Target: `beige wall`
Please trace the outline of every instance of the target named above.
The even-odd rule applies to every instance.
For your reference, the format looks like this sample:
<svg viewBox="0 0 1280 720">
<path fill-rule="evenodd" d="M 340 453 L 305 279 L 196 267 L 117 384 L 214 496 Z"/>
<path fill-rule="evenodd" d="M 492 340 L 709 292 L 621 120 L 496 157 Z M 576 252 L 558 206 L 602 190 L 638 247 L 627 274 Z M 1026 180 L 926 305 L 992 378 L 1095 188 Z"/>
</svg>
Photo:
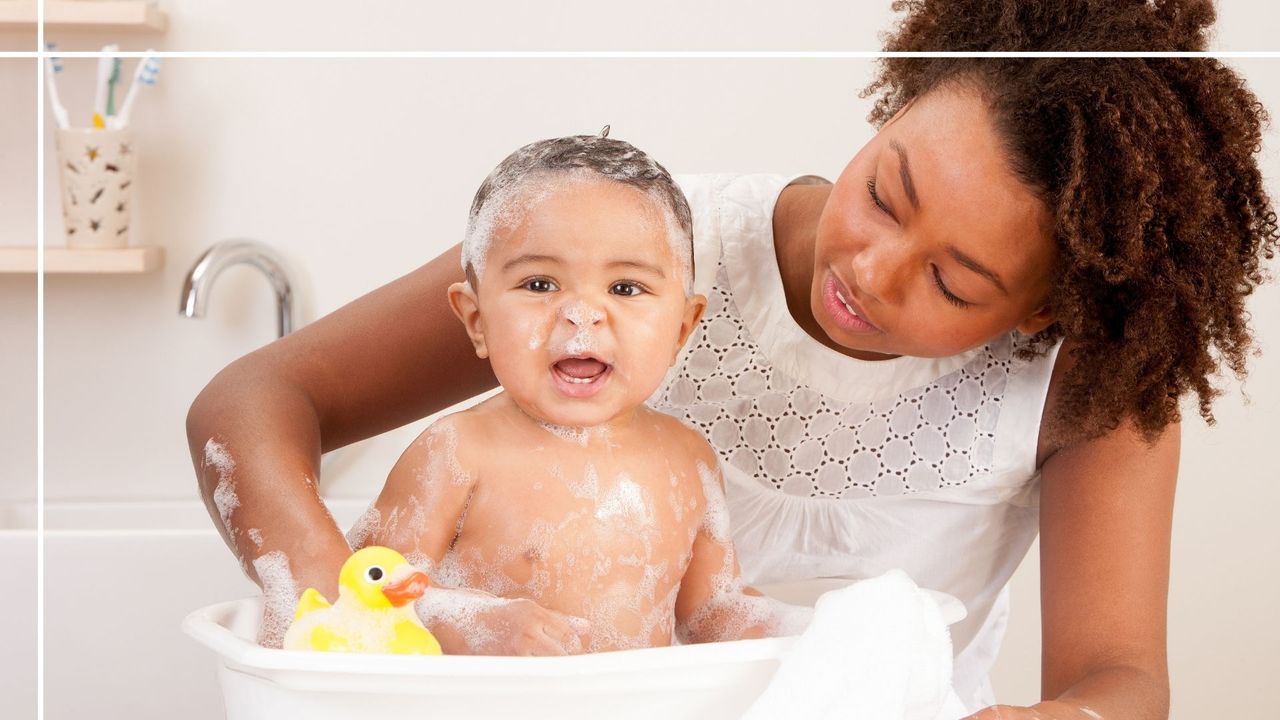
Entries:
<svg viewBox="0 0 1280 720">
<path fill-rule="evenodd" d="M 134 229 L 139 242 L 165 246 L 168 263 L 158 274 L 132 277 L 49 277 L 46 294 L 47 494 L 52 499 L 191 498 L 194 490 L 181 421 L 191 398 L 220 366 L 273 337 L 271 294 L 251 269 L 234 269 L 218 280 L 206 320 L 182 320 L 176 313 L 183 274 L 202 250 L 217 240 L 247 235 L 273 244 L 290 258 L 297 273 L 303 321 L 310 320 L 417 266 L 459 239 L 470 195 L 487 170 L 509 150 L 535 137 L 596 130 L 606 123 L 677 171 L 815 172 L 833 177 L 870 134 L 857 93 L 872 65 L 858 60 L 295 60 L 167 59 L 160 84 L 136 108 L 140 172 Z M 1235 391 L 1218 403 L 1218 428 L 1187 420 L 1175 530 L 1170 650 L 1175 718 L 1232 717 L 1270 708 L 1261 694 L 1280 665 L 1263 641 L 1280 598 L 1276 532 L 1265 513 L 1280 500 L 1280 472 L 1266 453 L 1267 429 L 1280 425 L 1280 291 L 1272 285 L 1253 297 L 1254 324 L 1265 354 L 1254 361 L 1246 406 Z M 455 6 L 446 20 L 420 3 L 380 4 L 382 14 L 325 12 L 346 3 L 160 0 L 173 16 L 169 34 L 124 38 L 125 49 L 380 49 L 430 46 L 435 49 L 638 47 L 648 49 L 872 49 L 889 13 L 814 0 L 778 18 L 777 3 L 747 3 L 668 21 L 660 6 L 601 31 L 600 3 L 570 2 L 558 29 L 535 35 L 519 32 L 524 4 L 510 3 L 503 30 L 487 22 L 494 11 Z M 1038 687 L 1038 612 L 1034 555 L 1015 578 L 1015 616 L 996 679 L 1003 700 L 1030 701 Z M 339 460 L 343 469 L 322 480 L 330 495 L 367 495 L 381 480 L 420 423 L 363 443 Z M 34 369 L 33 280 L 0 276 L 0 311 L 6 331 L 3 378 Z M 1275 44 L 1253 1 L 1223 1 L 1216 49 L 1247 50 Z M 1235 60 L 1269 107 L 1280 113 L 1279 60 Z M 93 62 L 70 60 L 62 91 L 75 118 L 85 119 Z M 49 244 L 61 243 L 52 140 L 45 140 Z M 22 60 L 0 63 L 0 88 L 35 94 Z M 24 160 L 20 120 L 0 119 L 0 150 Z M 35 444 L 7 401 L 1 419 L 14 449 Z M 1269 133 L 1266 166 L 1273 192 L 1280 195 L 1280 136 Z M 4 197 L 34 204 L 34 195 L 10 170 L 5 154 Z M 23 242 L 34 229 L 6 213 L 0 227 L 7 243 Z M 84 34 L 57 38 L 68 49 L 95 49 L 109 39 Z M 25 361 L 9 351 L 8 333 L 31 339 Z M 23 493 L 0 474 L 0 491 L 11 497 Z"/>
<path fill-rule="evenodd" d="M 0 383 L 0 500 L 34 499 L 36 487 L 36 280 L 34 275 L 0 274 Z M 2 59 L 0 63 L 0 98 L 5 98 L 6 107 L 0 114 L 0 246 L 34 246 L 37 240 L 36 153 L 36 61 L 28 59 Z"/>
<path fill-rule="evenodd" d="M 880 50 L 879 35 L 893 20 L 889 0 L 793 0 L 785 4 L 772 0 L 706 0 L 691 3 L 678 0 L 648 0 L 641 5 L 607 5 L 595 0 L 557 0 L 551 3 L 509 0 L 481 3 L 449 3 L 396 0 L 361 3 L 315 0 L 219 0 L 157 0 L 171 18 L 167 33 L 112 35 L 50 31 L 47 36 L 66 50 L 96 50 L 108 42 L 118 42 L 122 48 L 197 51 L 291 50 L 582 51 L 648 50 L 653 51 L 783 51 Z M 1275 48 L 1276 12 L 1268 0 L 1218 0 L 1217 34 L 1210 49 L 1221 51 L 1255 51 Z M 15 38 L 16 47 L 27 48 L 30 42 Z"/>
</svg>

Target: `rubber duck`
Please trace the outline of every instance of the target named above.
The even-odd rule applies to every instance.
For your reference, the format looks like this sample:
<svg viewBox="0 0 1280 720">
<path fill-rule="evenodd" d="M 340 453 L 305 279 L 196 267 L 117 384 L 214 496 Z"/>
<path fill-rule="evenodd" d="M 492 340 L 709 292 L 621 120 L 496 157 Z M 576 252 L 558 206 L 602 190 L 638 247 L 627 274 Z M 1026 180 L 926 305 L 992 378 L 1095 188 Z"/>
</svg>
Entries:
<svg viewBox="0 0 1280 720">
<path fill-rule="evenodd" d="M 307 588 L 298 601 L 293 622 L 285 635 L 284 646 L 285 650 L 436 655 L 442 654 L 438 641 L 422 624 L 414 610 L 413 603 L 429 586 L 429 578 L 393 549 L 379 546 L 370 546 L 353 553 L 342 566 L 339 579 L 339 598 L 332 605 L 315 588 Z"/>
</svg>

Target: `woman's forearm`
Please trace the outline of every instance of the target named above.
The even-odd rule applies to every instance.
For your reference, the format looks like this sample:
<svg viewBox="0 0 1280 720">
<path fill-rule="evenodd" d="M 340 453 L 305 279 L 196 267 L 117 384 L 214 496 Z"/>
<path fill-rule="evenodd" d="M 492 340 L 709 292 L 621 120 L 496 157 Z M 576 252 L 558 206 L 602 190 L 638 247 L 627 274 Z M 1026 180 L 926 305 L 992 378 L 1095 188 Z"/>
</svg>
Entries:
<svg viewBox="0 0 1280 720">
<path fill-rule="evenodd" d="M 315 412 L 305 395 L 262 367 L 264 360 L 251 356 L 232 364 L 216 376 L 192 404 L 187 420 L 188 441 L 201 495 L 214 523 L 250 578 L 262 585 L 291 579 L 298 590 L 313 586 L 329 597 L 336 597 L 338 571 L 350 551 L 343 536 L 321 500 L 316 487 L 320 450 L 320 431 Z"/>
<path fill-rule="evenodd" d="M 1041 702 L 1033 707 L 1047 720 L 1165 720 L 1169 717 L 1169 689 L 1167 673 L 1158 673 L 1128 665 L 1118 664 L 1093 671 L 1055 699 Z"/>
</svg>

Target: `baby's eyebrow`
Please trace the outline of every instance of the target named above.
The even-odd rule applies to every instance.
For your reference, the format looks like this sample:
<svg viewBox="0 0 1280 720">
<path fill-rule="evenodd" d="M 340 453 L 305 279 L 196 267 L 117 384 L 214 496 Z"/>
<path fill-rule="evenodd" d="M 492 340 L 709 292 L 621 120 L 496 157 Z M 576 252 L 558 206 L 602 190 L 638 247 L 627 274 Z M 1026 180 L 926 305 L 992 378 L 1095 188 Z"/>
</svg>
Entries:
<svg viewBox="0 0 1280 720">
<path fill-rule="evenodd" d="M 650 273 L 662 279 L 667 277 L 661 268 L 652 264 L 634 260 L 617 260 L 611 262 L 606 266 L 610 269 L 617 268 L 628 268 Z"/>
<path fill-rule="evenodd" d="M 562 264 L 562 260 L 556 256 L 541 254 L 532 254 L 526 253 L 515 258 L 505 263 L 502 269 L 506 271 L 520 265 L 537 263 L 542 262 L 548 262 L 554 264 Z"/>
</svg>

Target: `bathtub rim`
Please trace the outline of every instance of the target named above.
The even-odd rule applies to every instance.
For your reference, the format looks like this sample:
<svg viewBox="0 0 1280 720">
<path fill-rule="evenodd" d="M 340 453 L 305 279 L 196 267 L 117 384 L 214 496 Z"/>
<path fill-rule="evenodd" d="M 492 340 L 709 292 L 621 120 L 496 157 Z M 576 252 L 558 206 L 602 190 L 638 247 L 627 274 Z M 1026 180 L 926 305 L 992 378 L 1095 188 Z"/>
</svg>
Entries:
<svg viewBox="0 0 1280 720">
<path fill-rule="evenodd" d="M 554 657 L 471 656 L 456 655 L 434 656 L 408 656 L 344 653 L 311 653 L 264 648 L 238 635 L 227 626 L 240 613 L 261 614 L 261 599 L 253 597 L 210 605 L 190 613 L 181 623 L 183 632 L 211 650 L 231 669 L 270 679 L 284 686 L 311 687 L 311 683 L 280 682 L 289 674 L 399 677 L 424 676 L 488 679 L 503 677 L 544 678 L 599 676 L 630 672 L 780 659 L 796 642 L 797 636 L 768 638 L 615 651 L 602 653 Z"/>
</svg>

